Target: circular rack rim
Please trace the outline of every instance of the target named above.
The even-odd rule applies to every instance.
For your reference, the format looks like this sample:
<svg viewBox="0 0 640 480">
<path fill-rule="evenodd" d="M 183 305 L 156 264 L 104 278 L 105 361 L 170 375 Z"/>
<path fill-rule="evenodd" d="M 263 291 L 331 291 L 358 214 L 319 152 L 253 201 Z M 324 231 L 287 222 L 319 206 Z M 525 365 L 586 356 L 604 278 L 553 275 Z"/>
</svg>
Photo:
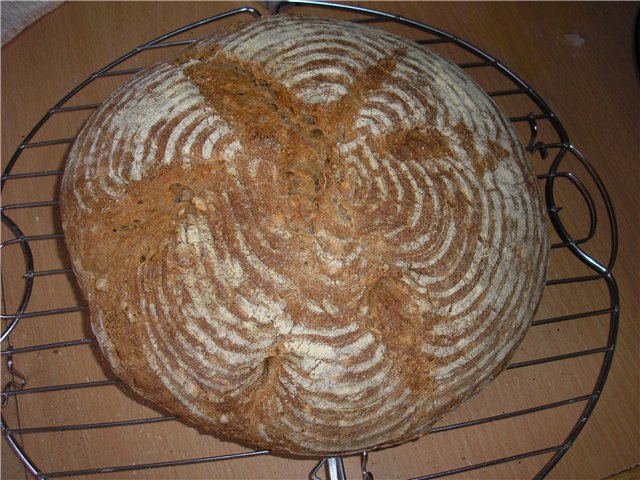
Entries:
<svg viewBox="0 0 640 480">
<path fill-rule="evenodd" d="M 591 275 L 551 280 L 547 284 L 565 284 L 603 280 L 608 288 L 610 307 L 606 309 L 536 321 L 538 325 L 598 315 L 610 315 L 607 346 L 508 365 L 509 369 L 599 353 L 604 353 L 597 380 L 590 394 L 495 416 L 434 428 L 433 432 L 447 430 L 494 421 L 579 402 L 586 402 L 579 419 L 561 444 L 419 477 L 423 479 L 438 478 L 544 454 L 553 454 L 533 478 L 541 479 L 549 473 L 575 441 L 595 407 L 604 386 L 614 354 L 619 318 L 619 293 L 612 271 L 617 255 L 618 241 L 616 221 L 610 198 L 602 181 L 590 163 L 570 141 L 567 133 L 559 119 L 538 93 L 508 68 L 484 51 L 449 33 L 419 22 L 379 10 L 330 2 L 301 0 L 285 2 L 266 2 L 272 14 L 278 14 L 285 8 L 300 6 L 337 10 L 367 16 L 353 20 L 362 23 L 396 23 L 436 37 L 416 42 L 423 45 L 442 43 L 452 44 L 477 57 L 480 61 L 458 64 L 463 69 L 484 67 L 493 68 L 515 85 L 515 89 L 487 92 L 491 96 L 526 95 L 543 113 L 510 117 L 512 123 L 523 122 L 527 123 L 531 134 L 525 150 L 544 159 L 556 152 L 547 173 L 537 176 L 545 182 L 544 195 L 551 224 L 562 241 L 551 248 L 565 248 L 596 273 Z M 60 203 L 55 200 L 1 206 L 2 221 L 15 237 L 3 242 L 0 247 L 19 243 L 26 266 L 24 287 L 21 302 L 14 313 L 0 315 L 8 323 L 0 338 L 8 347 L 1 352 L 12 378 L 2 390 L 2 407 L 14 395 L 44 390 L 48 387 L 25 389 L 26 377 L 13 366 L 13 354 L 96 342 L 93 338 L 13 349 L 10 343 L 10 336 L 22 318 L 51 315 L 87 309 L 81 306 L 37 312 L 26 312 L 33 289 L 34 272 L 34 260 L 30 242 L 63 237 L 60 233 L 26 236 L 6 211 Z M 32 172 L 25 174 L 11 174 L 22 152 L 28 148 L 71 143 L 75 138 L 56 139 L 39 142 L 30 141 L 53 115 L 81 109 L 97 109 L 99 104 L 64 107 L 69 100 L 96 79 L 106 76 L 134 74 L 143 69 L 114 70 L 119 64 L 148 49 L 187 45 L 195 40 L 167 41 L 173 37 L 234 15 L 245 14 L 260 17 L 260 11 L 248 6 L 203 19 L 163 35 L 134 49 L 91 75 L 72 90 L 50 109 L 25 137 L 6 166 L 1 178 L 1 189 L 10 179 L 62 174 L 63 170 Z M 220 456 L 64 472 L 44 473 L 32 460 L 14 436 L 27 430 L 48 430 L 11 428 L 2 414 L 2 433 L 30 474 L 39 479 L 76 475 L 138 470 L 250 457 L 269 454 L 266 449 Z M 594 237 L 597 223 L 596 207 L 590 192 L 572 172 L 564 172 L 559 168 L 568 155 L 577 159 L 590 176 L 605 207 L 611 244 L 607 262 L 599 262 L 580 246 Z M 588 236 L 575 240 L 562 223 L 554 194 L 555 180 L 565 177 L 575 185 L 588 207 L 590 226 Z M 316 480 L 318 471 L 324 466 L 330 480 L 343 480 L 345 476 L 342 457 L 328 457 L 319 462 L 310 475 Z M 538 140 L 538 120 L 549 121 L 559 138 L 559 142 L 547 143 Z M 100 382 L 57 386 L 58 390 L 119 383 L 108 380 Z M 372 480 L 373 476 L 367 469 L 368 452 L 361 452 L 361 472 L 364 480 Z M 158 420 L 170 420 L 176 417 L 166 416 Z M 93 429 L 103 425 L 92 424 Z"/>
</svg>

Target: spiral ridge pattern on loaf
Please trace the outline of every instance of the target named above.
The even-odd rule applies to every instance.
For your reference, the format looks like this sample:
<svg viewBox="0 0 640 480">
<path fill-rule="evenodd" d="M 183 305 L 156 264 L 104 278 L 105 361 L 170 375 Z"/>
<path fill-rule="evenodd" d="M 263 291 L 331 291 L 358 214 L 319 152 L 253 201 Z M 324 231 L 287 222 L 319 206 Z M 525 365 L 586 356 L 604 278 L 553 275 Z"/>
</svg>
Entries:
<svg viewBox="0 0 640 480">
<path fill-rule="evenodd" d="M 150 68 L 119 88 L 88 121 L 71 149 L 62 185 L 63 226 L 75 273 L 90 306 L 92 326 L 102 350 L 116 374 L 133 390 L 204 429 L 247 444 L 298 454 L 336 454 L 395 444 L 425 434 L 436 420 L 487 384 L 504 368 L 526 332 L 544 285 L 549 242 L 537 185 L 513 128 L 495 105 L 459 68 L 406 40 L 368 27 L 324 19 L 276 16 L 237 26 L 201 39 L 175 58 Z"/>
</svg>

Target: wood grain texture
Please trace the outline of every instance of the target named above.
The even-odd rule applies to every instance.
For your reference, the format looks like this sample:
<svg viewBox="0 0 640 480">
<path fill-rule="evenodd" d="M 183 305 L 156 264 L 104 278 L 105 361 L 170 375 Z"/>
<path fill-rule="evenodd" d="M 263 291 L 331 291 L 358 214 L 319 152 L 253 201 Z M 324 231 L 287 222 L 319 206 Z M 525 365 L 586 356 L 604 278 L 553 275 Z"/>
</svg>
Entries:
<svg viewBox="0 0 640 480">
<path fill-rule="evenodd" d="M 636 480 L 640 478 L 640 467 L 635 467 L 618 473 L 608 477 L 607 476 L 607 480 Z"/>
<path fill-rule="evenodd" d="M 425 22 L 461 36 L 497 57 L 531 84 L 559 115 L 573 143 L 590 159 L 608 187 L 618 218 L 621 251 L 614 271 L 621 289 L 622 311 L 617 351 L 605 391 L 583 433 L 548 478 L 602 478 L 638 463 L 638 326 L 633 316 L 639 310 L 637 246 L 640 179 L 637 165 L 639 108 L 637 71 L 633 59 L 632 42 L 637 3 L 596 3 L 578 4 L 410 3 L 371 3 L 372 8 L 384 9 Z M 66 3 L 2 48 L 2 157 L 4 166 L 21 139 L 49 107 L 81 80 L 125 51 L 163 32 L 238 4 L 159 4 Z M 372 454 L 369 465 L 376 478 L 403 478 L 476 462 L 561 442 L 579 414 L 579 406 L 550 410 L 535 415 L 426 437 L 423 441 Z M 190 458 L 217 452 L 236 452 L 239 447 L 208 439 L 179 424 L 160 424 L 138 429 L 22 435 L 26 446 L 45 471 L 110 465 L 170 458 Z M 594 356 L 539 367 L 508 371 L 487 391 L 444 421 L 448 423 L 583 394 L 591 389 L 600 360 Z M 53 409 L 43 409 L 43 395 L 30 395 L 19 398 L 22 426 L 156 416 L 157 412 L 123 395 L 117 388 L 51 395 L 46 399 Z M 210 477 L 237 478 L 306 477 L 314 462 L 267 457 L 241 461 L 126 474 L 102 475 L 106 478 Z M 89 347 L 76 347 L 49 352 L 26 354 L 17 359 L 18 368 L 28 374 L 31 386 L 105 378 Z M 600 346 L 606 341 L 606 316 L 573 322 L 565 322 L 531 331 L 515 360 Z M 12 342 L 18 346 L 82 337 L 87 321 L 77 312 L 58 316 L 24 321 Z M 561 288 L 546 291 L 538 318 L 601 308 L 607 293 L 598 285 L 581 286 L 577 289 Z M 73 304 L 79 297 L 73 283 L 57 278 L 40 277 L 30 310 Z M 55 178 L 10 181 L 3 193 L 3 203 L 39 198 L 50 198 L 58 185 Z M 8 309 L 15 308 L 24 266 L 20 256 L 8 248 L 3 253 L 4 296 Z M 548 455 L 473 472 L 473 478 L 525 478 L 541 467 Z M 58 226 L 52 209 L 40 208 L 12 214 L 28 233 L 47 233 Z M 66 147 L 52 147 L 44 159 L 33 149 L 23 155 L 18 171 L 60 168 Z M 39 269 L 68 266 L 68 261 L 54 240 L 34 245 Z M 87 118 L 80 112 L 48 124 L 38 139 L 66 137 Z M 83 92 L 77 103 L 99 100 L 124 79 L 115 77 L 97 81 Z M 553 274 L 559 276 L 584 271 L 582 266 L 561 252 L 552 253 Z M 137 67 L 167 54 L 152 50 L 146 58 L 136 57 L 122 67 Z M 596 236 L 589 246 L 595 252 L 606 252 L 607 240 Z M 348 459 L 347 469 L 357 475 L 357 459 Z M 59 416 L 73 406 L 73 416 Z M 168 444 L 165 438 L 180 438 L 179 442 Z M 3 228 L 3 240 L 11 235 Z M 126 445 L 145 445 L 134 450 Z M 572 228 L 583 228 L 579 221 Z"/>
</svg>

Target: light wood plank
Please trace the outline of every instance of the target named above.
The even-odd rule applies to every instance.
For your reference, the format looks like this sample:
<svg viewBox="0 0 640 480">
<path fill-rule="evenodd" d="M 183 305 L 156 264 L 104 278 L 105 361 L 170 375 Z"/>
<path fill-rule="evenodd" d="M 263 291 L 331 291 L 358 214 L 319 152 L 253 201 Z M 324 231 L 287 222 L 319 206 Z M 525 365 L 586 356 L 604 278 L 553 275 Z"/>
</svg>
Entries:
<svg viewBox="0 0 640 480">
<path fill-rule="evenodd" d="M 360 2 L 368 7 L 386 10 L 430 24 L 456 34 L 491 53 L 530 83 L 559 115 L 572 140 L 596 167 L 611 195 L 618 219 L 620 250 L 615 272 L 622 298 L 622 312 L 616 356 L 602 397 L 578 440 L 548 477 L 561 479 L 601 478 L 639 463 L 637 396 L 640 386 L 637 370 L 639 330 L 634 316 L 640 309 L 637 250 L 640 177 L 638 167 L 640 104 L 632 51 L 635 3 L 518 3 Z M 53 104 L 91 73 L 141 43 L 183 24 L 240 6 L 241 2 L 70 3 L 49 14 L 2 48 L 2 161 L 4 166 L 26 133 Z M 578 417 L 582 403 L 492 424 L 433 435 L 401 447 L 373 453 L 368 464 L 376 478 L 405 478 L 559 444 Z M 242 451 L 240 447 L 203 435 L 177 422 L 74 432 L 22 435 L 29 454 L 46 471 L 160 461 Z M 592 356 L 558 363 L 510 371 L 472 401 L 442 421 L 442 425 L 585 394 L 592 388 L 602 356 Z M 23 427 L 128 419 L 161 415 L 112 386 L 54 394 L 37 394 L 18 397 Z M 259 456 L 254 459 L 98 476 L 107 478 L 306 478 L 315 461 Z M 82 346 L 21 355 L 15 360 L 34 386 L 104 379 L 108 375 L 90 347 Z M 516 360 L 597 347 L 606 341 L 608 317 L 602 316 L 534 328 L 523 344 Z M 17 346 L 79 338 L 86 333 L 86 319 L 81 312 L 23 320 L 12 341 Z M 549 287 L 537 319 L 606 307 L 608 294 L 600 281 L 571 287 Z M 83 303 L 70 278 L 65 275 L 37 278 L 30 311 Z M 3 251 L 2 273 L 8 310 L 20 302 L 24 261 L 17 245 Z M 462 474 L 458 478 L 528 478 L 550 458 L 548 454 Z M 45 199 L 55 192 L 57 177 L 11 181 L 3 193 L 3 204 L 28 199 Z M 11 213 L 28 235 L 60 231 L 55 206 Z M 15 172 L 62 168 L 66 146 L 47 147 L 47 156 L 32 148 L 21 159 Z M 62 241 L 51 240 L 33 245 L 37 269 L 68 267 Z M 70 136 L 87 115 L 80 112 L 53 119 L 35 140 Z M 70 103 L 76 105 L 101 99 L 123 79 L 115 77 L 95 82 Z M 561 251 L 554 252 L 552 274 L 558 277 L 584 273 L 584 267 Z M 567 222 L 576 232 L 584 229 L 582 206 L 568 189 L 560 199 L 567 207 Z M 121 68 L 136 68 L 159 59 L 168 52 L 154 51 L 126 62 Z M 598 235 L 588 247 L 602 257 L 608 249 L 607 235 Z M 358 478 L 358 458 L 346 459 L 349 476 Z M 478 78 L 498 89 L 501 79 Z M 406 35 L 415 34 L 394 25 L 388 29 Z M 549 166 L 536 159 L 536 170 Z M 11 236 L 3 226 L 3 241 Z M 317 14 L 341 16 L 325 10 Z M 446 47 L 433 48 L 451 54 Z"/>
</svg>

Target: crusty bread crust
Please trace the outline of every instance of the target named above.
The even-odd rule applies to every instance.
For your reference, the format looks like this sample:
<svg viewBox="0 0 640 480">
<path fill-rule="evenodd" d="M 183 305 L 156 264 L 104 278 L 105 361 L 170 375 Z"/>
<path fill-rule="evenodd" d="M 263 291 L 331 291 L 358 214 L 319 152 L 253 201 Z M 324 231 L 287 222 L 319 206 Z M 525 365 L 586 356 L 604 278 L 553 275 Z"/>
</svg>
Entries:
<svg viewBox="0 0 640 480">
<path fill-rule="evenodd" d="M 325 19 L 275 16 L 236 26 L 200 40 L 173 59 L 150 68 L 119 88 L 86 123 L 70 152 L 62 186 L 63 226 L 75 273 L 89 304 L 93 330 L 114 373 L 136 392 L 203 429 L 243 443 L 294 454 L 321 455 L 352 452 L 400 443 L 424 434 L 436 420 L 476 392 L 501 372 L 526 333 L 543 288 L 550 244 L 537 184 L 514 130 L 495 104 L 456 66 L 407 40 L 367 27 Z"/>
</svg>

